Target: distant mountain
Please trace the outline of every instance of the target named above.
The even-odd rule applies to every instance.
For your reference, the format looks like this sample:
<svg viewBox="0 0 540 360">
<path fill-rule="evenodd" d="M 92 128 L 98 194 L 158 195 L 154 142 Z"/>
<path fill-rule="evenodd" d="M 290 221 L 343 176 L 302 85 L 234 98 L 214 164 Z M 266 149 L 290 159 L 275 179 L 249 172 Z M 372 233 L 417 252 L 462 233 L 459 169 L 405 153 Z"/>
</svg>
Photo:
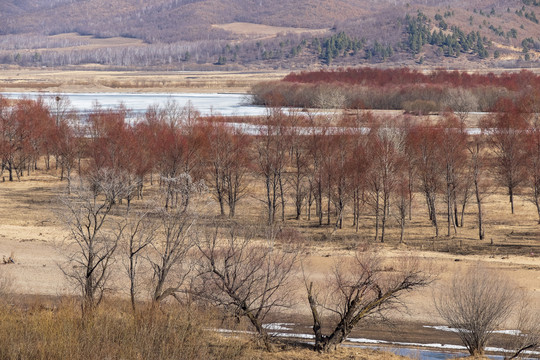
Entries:
<svg viewBox="0 0 540 360">
<path fill-rule="evenodd" d="M 0 0 L 0 62 L 47 66 L 72 65 L 95 63 L 110 66 L 175 66 L 190 67 L 208 65 L 234 67 L 283 67 L 319 65 L 351 65 L 362 63 L 446 64 L 452 66 L 465 62 L 484 63 L 489 60 L 502 66 L 512 66 L 538 60 L 540 29 L 536 13 L 540 13 L 539 0 L 481 0 L 472 2 L 459 0 L 325 0 L 38 0 Z M 53 35 L 75 33 L 102 38 L 120 37 L 142 39 L 148 46 L 135 49 L 129 44 L 120 50 L 118 45 L 113 50 L 107 45 L 92 47 L 93 54 L 84 46 L 86 39 L 64 38 L 62 45 Z M 275 34 L 268 28 L 258 34 L 260 27 L 245 30 L 246 23 L 276 27 Z M 300 29 L 322 29 L 316 33 Z"/>
<path fill-rule="evenodd" d="M 154 0 L 147 1 L 133 0 L 83 0 L 29 1 L 5 0 L 0 2 L 0 30 L 3 34 L 33 32 L 49 34 L 76 32 L 101 36 L 115 36 L 124 35 L 136 37 L 152 42 L 159 41 L 172 42 L 180 40 L 206 39 L 213 23 L 247 22 L 278 26 L 291 26 L 313 28 L 332 26 L 336 21 L 344 21 L 372 13 L 365 8 L 366 1 L 354 0 L 335 0 L 329 1 L 307 0 Z M 201 33 L 194 34 L 193 27 Z"/>
</svg>

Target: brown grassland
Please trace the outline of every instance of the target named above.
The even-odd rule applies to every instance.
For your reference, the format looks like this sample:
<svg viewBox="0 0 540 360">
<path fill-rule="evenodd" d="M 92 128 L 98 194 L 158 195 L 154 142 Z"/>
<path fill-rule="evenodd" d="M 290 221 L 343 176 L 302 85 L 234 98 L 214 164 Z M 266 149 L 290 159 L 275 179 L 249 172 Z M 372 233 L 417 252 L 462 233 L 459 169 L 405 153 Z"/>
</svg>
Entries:
<svg viewBox="0 0 540 360">
<path fill-rule="evenodd" d="M 99 65 L 92 65 L 84 70 L 68 70 L 5 68 L 0 73 L 0 91 L 40 91 L 50 93 L 88 92 L 158 92 L 163 93 L 186 92 L 235 92 L 246 93 L 255 84 L 264 80 L 277 80 L 282 78 L 288 73 L 284 71 L 268 72 L 193 72 L 163 71 L 159 72 L 137 71 L 109 71 L 100 69 Z"/>
<path fill-rule="evenodd" d="M 225 30 L 242 37 L 257 39 L 266 39 L 275 37 L 281 34 L 286 34 L 290 33 L 297 34 L 309 33 L 315 35 L 321 35 L 327 32 L 330 29 L 315 29 L 292 27 L 268 26 L 270 25 L 255 24 L 243 22 L 234 22 L 232 23 L 211 25 L 213 27 Z"/>
</svg>

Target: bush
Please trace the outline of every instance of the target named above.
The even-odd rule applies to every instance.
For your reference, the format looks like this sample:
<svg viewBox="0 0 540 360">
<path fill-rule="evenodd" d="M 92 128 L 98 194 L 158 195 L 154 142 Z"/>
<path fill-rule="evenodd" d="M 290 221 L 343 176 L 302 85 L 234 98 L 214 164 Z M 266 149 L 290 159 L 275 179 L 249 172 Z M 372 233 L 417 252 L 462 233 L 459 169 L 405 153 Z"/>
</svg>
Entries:
<svg viewBox="0 0 540 360">
<path fill-rule="evenodd" d="M 478 265 L 463 273 L 456 274 L 450 286 L 445 288 L 435 300 L 435 304 L 439 313 L 449 326 L 456 329 L 458 335 L 472 356 L 483 356 L 484 350 L 496 329 L 510 316 L 515 309 L 521 295 L 509 281 L 493 271 Z"/>
<path fill-rule="evenodd" d="M 428 100 L 423 100 L 419 99 L 412 101 L 407 101 L 403 102 L 402 107 L 406 112 L 418 115 L 423 115 L 438 111 L 439 110 L 437 105 L 434 101 Z"/>
</svg>

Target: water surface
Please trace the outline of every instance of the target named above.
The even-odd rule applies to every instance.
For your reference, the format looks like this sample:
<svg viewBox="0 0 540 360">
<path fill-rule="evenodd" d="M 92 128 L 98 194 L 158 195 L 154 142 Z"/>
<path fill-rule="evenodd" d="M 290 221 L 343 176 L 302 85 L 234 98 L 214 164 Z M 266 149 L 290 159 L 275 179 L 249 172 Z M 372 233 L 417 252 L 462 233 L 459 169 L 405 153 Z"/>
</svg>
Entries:
<svg viewBox="0 0 540 360">
<path fill-rule="evenodd" d="M 183 107 L 190 104 L 203 115 L 246 116 L 254 116 L 266 114 L 266 108 L 249 104 L 250 100 L 248 95 L 243 94 L 223 93 L 181 93 L 169 94 L 147 93 L 69 93 L 55 94 L 35 92 L 6 92 L 1 95 L 12 99 L 29 98 L 34 99 L 40 96 L 44 98 L 48 101 L 54 103 L 54 98 L 58 95 L 69 99 L 72 107 L 77 111 L 84 113 L 91 111 L 97 103 L 103 108 L 118 108 L 121 104 L 136 114 L 144 113 L 152 105 L 165 106 L 172 101 L 176 102 L 178 106 Z"/>
</svg>

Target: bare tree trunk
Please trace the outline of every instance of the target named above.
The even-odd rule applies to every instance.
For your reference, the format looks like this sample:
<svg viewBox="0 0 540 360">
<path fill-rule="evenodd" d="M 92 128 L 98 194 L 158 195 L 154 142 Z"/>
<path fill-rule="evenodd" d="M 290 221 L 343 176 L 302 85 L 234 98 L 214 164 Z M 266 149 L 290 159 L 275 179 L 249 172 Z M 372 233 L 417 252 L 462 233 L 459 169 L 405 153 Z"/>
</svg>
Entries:
<svg viewBox="0 0 540 360">
<path fill-rule="evenodd" d="M 316 214 L 318 218 L 319 227 L 320 226 L 322 226 L 323 213 L 322 210 L 322 198 L 319 193 L 319 195 L 316 199 Z"/>
<path fill-rule="evenodd" d="M 435 200 L 434 196 L 430 196 L 429 201 L 430 205 L 430 209 L 432 221 L 432 223 L 435 228 L 436 235 L 434 236 L 438 237 L 439 235 L 439 231 L 437 217 L 435 204 Z"/>
<path fill-rule="evenodd" d="M 464 202 L 462 205 L 462 207 L 460 217 L 460 227 L 463 227 L 464 225 L 464 216 L 466 207 L 466 203 Z"/>
<path fill-rule="evenodd" d="M 480 194 L 479 192 L 478 179 L 475 178 L 475 192 L 478 208 L 478 221 L 479 239 L 482 240 L 484 239 L 484 232 L 482 218 L 482 204 Z"/>
<path fill-rule="evenodd" d="M 535 204 L 537 210 L 538 218 L 538 224 L 540 224 L 540 202 L 538 201 L 536 201 Z"/>
<path fill-rule="evenodd" d="M 280 172 L 279 177 L 279 185 L 281 204 L 281 219 L 283 223 L 285 220 L 285 201 L 283 187 L 283 182 L 282 177 Z"/>
<path fill-rule="evenodd" d="M 409 217 L 409 221 L 412 221 L 412 210 L 413 190 L 413 182 L 412 167 L 409 167 L 408 176 L 409 174 L 408 189 L 408 197 Z"/>
<path fill-rule="evenodd" d="M 331 189 L 330 184 L 328 184 L 327 201 L 327 225 L 330 225 L 331 219 L 330 221 L 331 213 Z"/>
<path fill-rule="evenodd" d="M 380 205 L 379 207 L 380 200 L 379 191 L 376 191 L 376 195 L 375 214 L 375 237 L 374 241 L 378 241 L 379 227 L 379 219 Z"/>
<path fill-rule="evenodd" d="M 222 175 L 218 169 L 216 168 L 214 172 L 214 176 L 216 195 L 219 204 L 220 210 L 220 214 L 222 217 L 225 216 L 224 202 L 223 185 L 222 185 L 224 180 Z"/>
<path fill-rule="evenodd" d="M 406 222 L 405 217 L 406 216 L 402 216 L 401 218 L 400 225 L 400 244 L 402 244 L 404 240 L 405 220 Z"/>
<path fill-rule="evenodd" d="M 385 229 L 387 217 L 388 197 L 389 196 L 385 193 L 383 193 L 383 207 L 381 223 L 381 240 L 380 238 L 381 243 L 384 243 Z"/>
<path fill-rule="evenodd" d="M 358 189 L 354 189 L 353 194 L 353 222 L 352 226 L 356 226 L 357 218 L 357 209 L 358 193 Z"/>
<path fill-rule="evenodd" d="M 274 223 L 274 217 L 273 206 L 272 195 L 271 190 L 270 177 L 266 177 L 266 192 L 267 198 L 268 218 L 268 225 L 270 225 Z"/>
<path fill-rule="evenodd" d="M 309 190 L 307 204 L 307 216 L 309 222 L 311 219 L 311 208 L 313 200 L 313 189 L 312 184 L 310 179 L 309 188 Z"/>
<path fill-rule="evenodd" d="M 451 200 L 450 185 L 451 184 L 447 183 L 447 237 L 450 237 L 451 235 L 451 231 L 452 215 L 453 217 L 452 211 Z"/>
<path fill-rule="evenodd" d="M 513 191 L 513 187 L 509 187 L 509 195 L 511 207 L 511 213 L 514 214 L 514 200 Z"/>
<path fill-rule="evenodd" d="M 426 190 L 425 194 L 426 202 L 429 216 L 429 220 L 432 221 L 433 221 L 433 216 L 432 207 L 430 201 L 429 193 Z"/>
</svg>

